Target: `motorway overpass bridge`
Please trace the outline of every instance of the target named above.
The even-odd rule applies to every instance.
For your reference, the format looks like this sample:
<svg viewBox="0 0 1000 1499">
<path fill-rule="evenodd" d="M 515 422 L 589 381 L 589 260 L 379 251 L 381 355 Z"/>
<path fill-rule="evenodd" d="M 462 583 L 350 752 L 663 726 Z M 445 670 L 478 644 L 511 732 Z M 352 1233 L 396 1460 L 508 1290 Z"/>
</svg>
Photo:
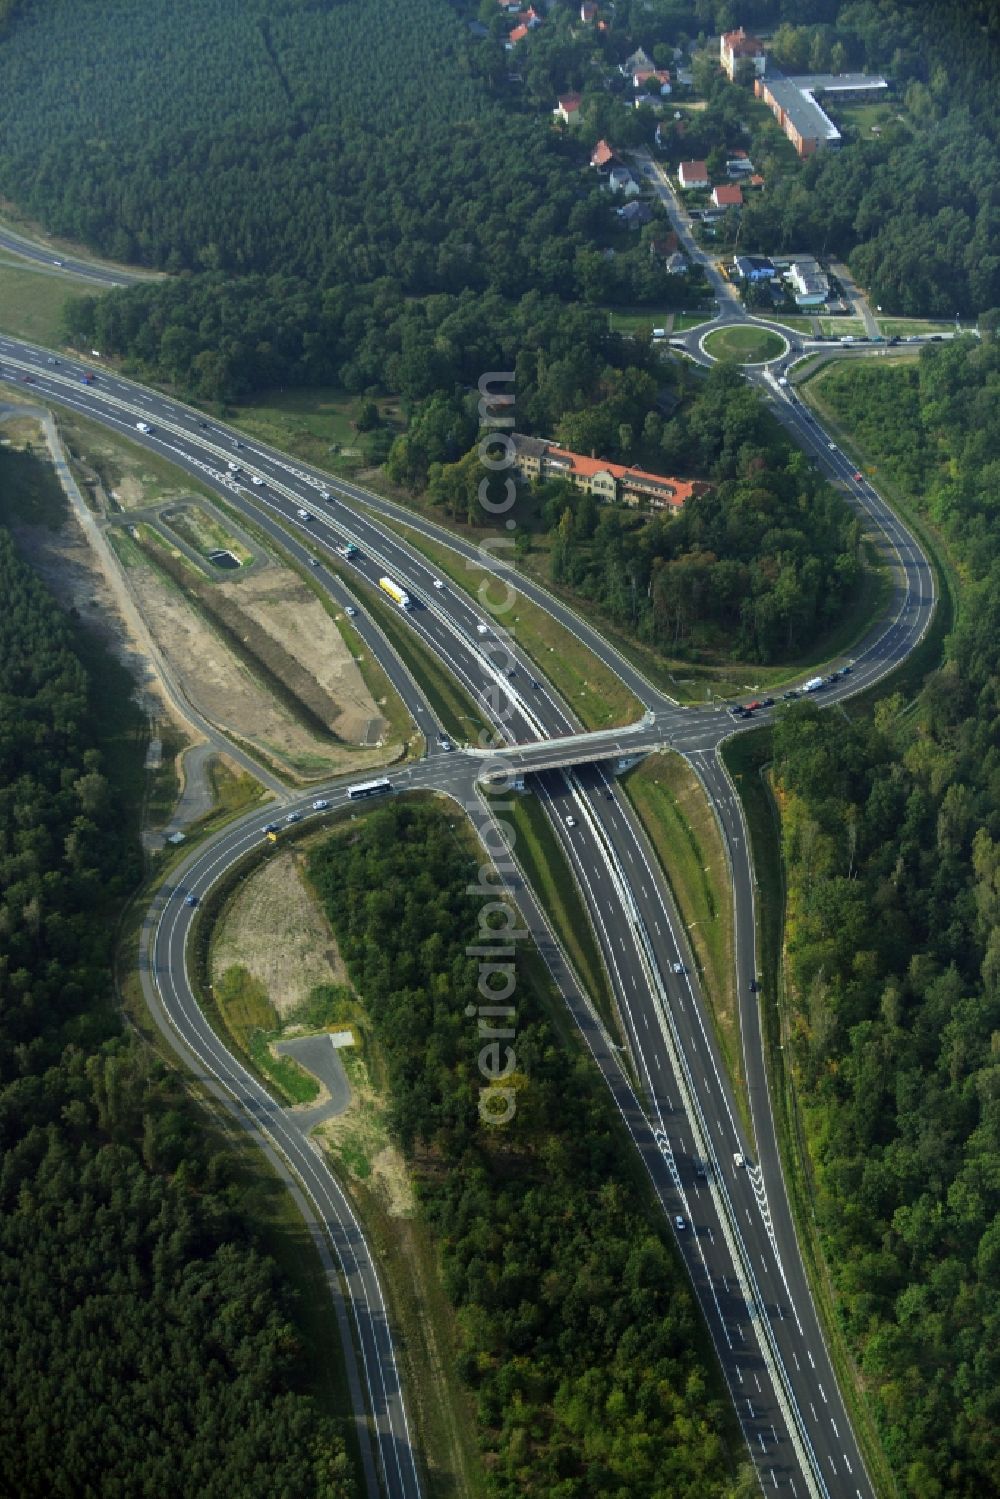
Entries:
<svg viewBox="0 0 1000 1499">
<path fill-rule="evenodd" d="M 648 713 L 634 724 L 613 729 L 562 736 L 542 741 L 509 745 L 492 750 L 469 749 L 465 753 L 474 760 L 476 780 L 488 782 L 498 777 L 503 779 L 546 770 L 567 769 L 604 760 L 643 755 L 668 744 L 673 736 L 665 716 Z"/>
</svg>

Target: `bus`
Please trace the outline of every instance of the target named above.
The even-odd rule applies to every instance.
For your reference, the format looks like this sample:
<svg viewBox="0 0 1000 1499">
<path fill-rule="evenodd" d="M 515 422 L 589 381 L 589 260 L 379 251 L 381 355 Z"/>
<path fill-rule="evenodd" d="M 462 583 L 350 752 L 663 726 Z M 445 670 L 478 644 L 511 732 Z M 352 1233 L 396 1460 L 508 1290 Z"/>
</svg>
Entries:
<svg viewBox="0 0 1000 1499">
<path fill-rule="evenodd" d="M 389 792 L 392 788 L 390 781 L 387 777 L 371 781 L 348 786 L 347 795 L 349 799 L 359 799 Z"/>
</svg>

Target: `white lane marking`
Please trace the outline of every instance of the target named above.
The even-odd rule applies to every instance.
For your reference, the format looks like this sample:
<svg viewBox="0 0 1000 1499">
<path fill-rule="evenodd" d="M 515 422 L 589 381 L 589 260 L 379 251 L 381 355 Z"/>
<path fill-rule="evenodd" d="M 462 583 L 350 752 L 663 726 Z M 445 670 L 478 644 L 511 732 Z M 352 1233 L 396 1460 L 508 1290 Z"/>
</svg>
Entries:
<svg viewBox="0 0 1000 1499">
<path fill-rule="evenodd" d="M 810 1351 L 807 1348 L 807 1356 L 809 1360 L 811 1367 L 815 1370 L 815 1365 L 813 1357 Z"/>
<path fill-rule="evenodd" d="M 825 1394 L 822 1384 L 818 1384 L 819 1391 L 824 1401 L 824 1403 L 828 1403 L 828 1398 Z"/>
</svg>

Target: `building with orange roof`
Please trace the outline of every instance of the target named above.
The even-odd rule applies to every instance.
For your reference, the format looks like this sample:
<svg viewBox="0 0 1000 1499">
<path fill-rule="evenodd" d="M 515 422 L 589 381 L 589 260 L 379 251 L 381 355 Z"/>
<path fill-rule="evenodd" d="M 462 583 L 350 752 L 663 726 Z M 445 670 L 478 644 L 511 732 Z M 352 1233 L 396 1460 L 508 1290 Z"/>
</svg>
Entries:
<svg viewBox="0 0 1000 1499">
<path fill-rule="evenodd" d="M 762 44 L 759 39 L 747 33 L 741 26 L 736 30 L 722 34 L 720 41 L 720 58 L 721 64 L 730 81 L 734 80 L 737 64 L 742 59 L 749 59 L 753 64 L 755 73 L 758 77 L 764 73 L 766 65 L 766 57 Z"/>
<path fill-rule="evenodd" d="M 702 481 L 681 479 L 654 474 L 641 469 L 575 453 L 543 439 L 512 433 L 510 439 L 513 445 L 516 466 L 522 478 L 536 480 L 562 478 L 603 502 L 635 507 L 642 505 L 661 510 L 679 510 L 693 496 L 707 491 L 709 486 Z"/>
</svg>

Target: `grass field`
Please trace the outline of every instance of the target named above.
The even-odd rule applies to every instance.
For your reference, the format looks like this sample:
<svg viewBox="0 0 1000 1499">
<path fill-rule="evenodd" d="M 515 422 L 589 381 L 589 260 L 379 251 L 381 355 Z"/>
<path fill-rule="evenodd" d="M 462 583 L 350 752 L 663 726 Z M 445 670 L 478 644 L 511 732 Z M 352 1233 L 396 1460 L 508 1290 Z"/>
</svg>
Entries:
<svg viewBox="0 0 1000 1499">
<path fill-rule="evenodd" d="M 100 294 L 100 288 L 93 283 L 59 272 L 29 269 L 17 261 L 0 258 L 0 332 L 46 346 L 56 348 L 61 346 L 62 310 L 66 301 Z"/>
<path fill-rule="evenodd" d="M 682 312 L 674 315 L 673 329 L 676 334 L 693 328 L 705 325 L 711 319 L 712 313 L 707 312 L 695 313 Z"/>
<path fill-rule="evenodd" d="M 215 551 L 226 550 L 243 566 L 251 560 L 251 553 L 206 510 L 197 505 L 182 505 L 162 513 L 160 519 L 199 555 L 207 560 Z"/>
<path fill-rule="evenodd" d="M 917 319 L 878 317 L 877 321 L 881 332 L 888 337 L 896 336 L 905 337 L 909 335 L 954 332 L 954 322 L 930 321 Z"/>
<path fill-rule="evenodd" d="M 842 337 L 847 335 L 858 336 L 864 336 L 866 332 L 864 321 L 860 318 L 852 317 L 820 317 L 820 329 L 824 334 L 836 337 Z"/>
<path fill-rule="evenodd" d="M 742 363 L 761 363 L 779 357 L 785 346 L 784 341 L 775 333 L 753 326 L 740 325 L 720 329 L 706 336 L 704 345 L 706 352 L 716 359 Z"/>
<path fill-rule="evenodd" d="M 548 612 L 519 593 L 510 612 L 495 612 L 496 622 L 511 633 L 522 648 L 568 702 L 588 730 L 622 725 L 640 718 L 644 708 L 619 679 Z M 441 544 L 402 524 L 381 519 L 381 523 L 405 537 L 406 541 L 432 561 L 436 569 L 458 587 L 476 598 L 482 584 L 489 583 L 493 595 L 499 587 L 493 575 Z M 517 574 L 510 574 L 510 585 L 516 589 Z M 492 613 L 484 606 L 484 615 Z"/>
<path fill-rule="evenodd" d="M 795 315 L 787 315 L 783 313 L 776 313 L 772 320 L 799 333 L 810 335 L 813 330 L 812 319 L 807 317 Z"/>
<path fill-rule="evenodd" d="M 304 387 L 291 390 L 279 390 L 262 393 L 257 399 L 234 409 L 228 418 L 231 425 L 258 440 L 334 473 L 351 474 L 364 465 L 359 439 L 352 420 L 358 399 L 333 387 Z M 391 397 L 377 401 L 381 413 L 392 426 L 396 408 Z"/>
</svg>

